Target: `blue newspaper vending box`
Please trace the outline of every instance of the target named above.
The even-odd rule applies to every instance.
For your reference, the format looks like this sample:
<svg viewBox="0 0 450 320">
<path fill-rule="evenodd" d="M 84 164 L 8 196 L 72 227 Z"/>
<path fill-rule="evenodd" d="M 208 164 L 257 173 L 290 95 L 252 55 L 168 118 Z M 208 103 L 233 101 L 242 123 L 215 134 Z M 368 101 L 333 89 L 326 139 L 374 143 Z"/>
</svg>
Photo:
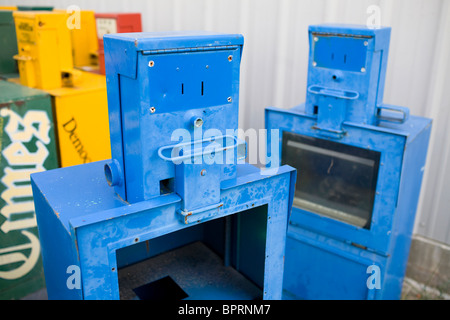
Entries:
<svg viewBox="0 0 450 320">
<path fill-rule="evenodd" d="M 409 108 L 384 104 L 383 95 L 391 28 L 370 29 L 365 26 L 324 24 L 309 26 L 309 54 L 306 102 L 291 109 L 267 108 L 265 113 L 266 129 L 280 129 L 280 141 L 268 141 L 268 151 L 273 143 L 279 144 L 281 161 L 296 168 L 298 174 L 292 212 L 289 222 L 284 279 L 284 297 L 298 299 L 396 299 L 400 298 L 425 163 L 431 127 L 431 119 L 409 115 Z"/>
<path fill-rule="evenodd" d="M 32 175 L 33 190 L 48 296 L 52 299 L 282 299 L 282 289 L 286 231 L 293 198 L 296 174 L 292 167 L 282 166 L 269 174 L 242 161 L 246 153 L 246 143 L 237 138 L 239 85 L 239 76 L 243 39 L 242 35 L 201 32 L 164 32 L 160 33 L 125 33 L 104 35 L 105 58 L 112 159 Z"/>
</svg>

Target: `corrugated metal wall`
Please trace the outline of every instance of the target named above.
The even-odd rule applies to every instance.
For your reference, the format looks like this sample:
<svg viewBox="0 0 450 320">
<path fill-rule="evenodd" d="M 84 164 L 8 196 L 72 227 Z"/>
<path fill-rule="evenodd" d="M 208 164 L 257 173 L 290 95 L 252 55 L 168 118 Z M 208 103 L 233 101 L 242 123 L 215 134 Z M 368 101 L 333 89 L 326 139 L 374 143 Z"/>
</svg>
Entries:
<svg viewBox="0 0 450 320">
<path fill-rule="evenodd" d="M 372 13 L 367 11 L 372 4 L 380 7 L 381 24 L 392 27 L 391 43 L 384 99 L 386 103 L 409 107 L 412 114 L 434 118 L 431 144 L 415 229 L 416 233 L 445 243 L 450 244 L 450 197 L 447 192 L 450 188 L 450 126 L 450 71 L 450 0 L 373 0 L 369 1 L 355 0 L 301 0 L 131 0 L 127 1 L 111 0 L 36 0 L 4 1 L 0 4 L 49 4 L 62 8 L 75 4 L 84 9 L 90 9 L 98 12 L 137 11 L 143 13 L 143 31 L 183 30 L 202 29 L 223 32 L 242 33 L 245 38 L 240 93 L 240 125 L 243 129 L 264 127 L 264 107 L 271 106 L 288 108 L 305 101 L 308 48 L 307 28 L 310 24 L 330 22 L 365 24 Z"/>
</svg>

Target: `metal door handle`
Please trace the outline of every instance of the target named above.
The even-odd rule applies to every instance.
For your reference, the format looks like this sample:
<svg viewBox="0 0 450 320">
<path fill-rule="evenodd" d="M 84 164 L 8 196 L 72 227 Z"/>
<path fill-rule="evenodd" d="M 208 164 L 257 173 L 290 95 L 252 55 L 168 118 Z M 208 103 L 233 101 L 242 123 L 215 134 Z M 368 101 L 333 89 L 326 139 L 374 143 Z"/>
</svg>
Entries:
<svg viewBox="0 0 450 320">
<path fill-rule="evenodd" d="M 207 138 L 201 140 L 197 140 L 173 145 L 165 146 L 158 149 L 158 154 L 161 159 L 168 161 L 179 161 L 194 157 L 201 156 L 221 152 L 225 150 L 237 148 L 239 144 L 239 140 L 235 136 L 229 135 L 223 135 L 221 136 L 215 136 Z M 212 142 L 223 138 L 230 138 L 234 140 L 234 144 L 231 146 L 227 146 L 219 148 L 214 148 L 210 150 L 206 151 L 203 148 L 199 151 L 193 151 L 195 152 L 184 155 L 173 157 L 172 156 L 168 157 L 163 155 L 163 151 L 170 149 L 179 148 L 193 145 L 198 144 L 202 144 L 206 142 Z"/>
<path fill-rule="evenodd" d="M 377 107 L 376 117 L 380 120 L 393 122 L 404 123 L 409 117 L 409 108 L 391 105 L 384 105 L 384 104 Z M 400 114 L 400 117 L 396 117 L 392 116 L 384 115 L 382 113 L 383 110 L 385 110 L 392 114 Z"/>
</svg>

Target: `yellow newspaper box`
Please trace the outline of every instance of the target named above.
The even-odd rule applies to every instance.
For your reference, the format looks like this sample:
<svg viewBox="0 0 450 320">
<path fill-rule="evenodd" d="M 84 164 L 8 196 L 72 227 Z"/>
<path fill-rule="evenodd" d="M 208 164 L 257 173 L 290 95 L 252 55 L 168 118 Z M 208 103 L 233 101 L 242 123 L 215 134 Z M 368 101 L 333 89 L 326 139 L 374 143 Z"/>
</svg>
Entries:
<svg viewBox="0 0 450 320">
<path fill-rule="evenodd" d="M 80 83 L 75 87 L 46 90 L 52 97 L 57 127 L 57 132 L 60 162 L 60 166 L 65 167 L 90 162 L 103 160 L 111 158 L 110 145 L 108 112 L 105 76 L 82 71 L 83 74 Z"/>
<path fill-rule="evenodd" d="M 72 42 L 73 62 L 75 68 L 85 68 L 91 70 L 96 70 L 98 67 L 98 41 L 97 36 L 95 15 L 94 11 L 84 10 L 54 9 L 54 12 L 62 13 L 66 14 L 66 22 L 67 26 L 70 30 L 71 42 Z"/>
<path fill-rule="evenodd" d="M 105 76 L 84 71 L 74 69 L 72 50 L 72 41 L 74 41 L 69 13 L 63 12 L 17 12 L 13 13 L 16 29 L 19 54 L 15 57 L 19 63 L 20 82 L 24 85 L 44 90 L 51 95 L 57 131 L 57 141 L 59 162 L 60 166 L 64 167 L 108 159 L 111 158 L 109 134 L 109 125 Z"/>
<path fill-rule="evenodd" d="M 43 89 L 55 89 L 64 86 L 74 86 L 81 76 L 80 71 L 73 69 L 73 63 L 71 37 L 70 30 L 67 24 L 67 14 L 63 13 L 46 11 L 15 11 L 13 15 L 15 22 L 18 50 L 18 54 L 14 56 L 18 63 L 21 84 L 29 87 Z"/>
</svg>

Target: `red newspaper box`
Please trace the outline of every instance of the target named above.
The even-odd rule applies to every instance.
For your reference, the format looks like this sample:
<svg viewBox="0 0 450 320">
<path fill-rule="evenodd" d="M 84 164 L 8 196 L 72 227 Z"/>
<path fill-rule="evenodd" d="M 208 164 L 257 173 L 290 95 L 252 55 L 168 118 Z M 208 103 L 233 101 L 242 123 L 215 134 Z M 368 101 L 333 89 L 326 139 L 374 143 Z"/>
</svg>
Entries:
<svg viewBox="0 0 450 320">
<path fill-rule="evenodd" d="M 96 13 L 95 16 L 96 20 L 97 34 L 99 45 L 99 50 L 98 54 L 99 58 L 99 68 L 101 74 L 105 74 L 104 54 L 103 39 L 103 34 L 138 32 L 142 32 L 141 13 Z"/>
</svg>

